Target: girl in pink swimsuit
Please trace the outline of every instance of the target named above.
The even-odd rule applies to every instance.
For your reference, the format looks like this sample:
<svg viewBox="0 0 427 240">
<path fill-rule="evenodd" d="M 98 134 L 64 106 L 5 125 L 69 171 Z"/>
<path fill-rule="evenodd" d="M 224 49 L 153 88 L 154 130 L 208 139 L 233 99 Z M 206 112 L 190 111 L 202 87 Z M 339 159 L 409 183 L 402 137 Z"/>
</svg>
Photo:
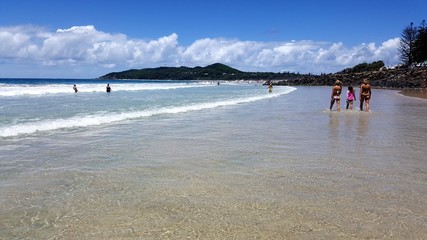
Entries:
<svg viewBox="0 0 427 240">
<path fill-rule="evenodd" d="M 346 104 L 347 102 L 346 109 L 349 109 L 349 107 L 352 111 L 353 107 L 353 103 L 356 99 L 355 91 L 352 86 L 349 86 L 348 89 L 347 93 L 347 97 Z"/>
</svg>

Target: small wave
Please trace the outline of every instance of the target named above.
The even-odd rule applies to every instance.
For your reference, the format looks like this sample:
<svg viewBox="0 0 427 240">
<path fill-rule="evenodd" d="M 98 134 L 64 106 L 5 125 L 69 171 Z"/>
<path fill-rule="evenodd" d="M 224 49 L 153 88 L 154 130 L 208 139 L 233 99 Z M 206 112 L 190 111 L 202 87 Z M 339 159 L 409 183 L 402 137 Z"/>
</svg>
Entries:
<svg viewBox="0 0 427 240">
<path fill-rule="evenodd" d="M 50 84 L 48 85 L 3 85 L 0 89 L 0 97 L 29 96 L 38 96 L 54 94 L 69 94 L 74 93 L 73 85 L 57 84 Z M 208 87 L 213 85 L 200 84 L 190 83 L 192 84 L 180 83 L 173 84 L 110 84 L 113 91 L 134 91 L 157 90 L 170 90 L 183 88 L 187 88 Z M 105 92 L 106 84 L 82 84 L 77 86 L 79 93 L 86 93 Z"/>
<path fill-rule="evenodd" d="M 148 117 L 165 114 L 174 114 L 209 109 L 226 106 L 230 106 L 239 104 L 246 103 L 277 97 L 281 95 L 287 94 L 297 89 L 296 88 L 290 87 L 284 87 L 282 88 L 275 88 L 275 93 L 266 94 L 250 97 L 219 101 L 195 104 L 187 106 L 166 107 L 157 109 L 138 111 L 115 113 L 104 113 L 82 116 L 77 116 L 66 119 L 50 119 L 27 123 L 23 123 L 2 127 L 0 129 L 0 137 L 11 137 L 28 134 L 33 134 L 39 132 L 50 131 L 62 129 L 67 129 L 81 127 L 86 127 L 113 123 L 128 120 Z"/>
</svg>

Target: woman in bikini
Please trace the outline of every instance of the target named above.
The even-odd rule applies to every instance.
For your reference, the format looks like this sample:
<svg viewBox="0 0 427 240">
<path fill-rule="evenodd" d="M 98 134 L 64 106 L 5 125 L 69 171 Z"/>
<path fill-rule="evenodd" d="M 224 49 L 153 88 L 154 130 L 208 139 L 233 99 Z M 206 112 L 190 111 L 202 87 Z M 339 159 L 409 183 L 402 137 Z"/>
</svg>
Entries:
<svg viewBox="0 0 427 240">
<path fill-rule="evenodd" d="M 370 108 L 371 89 L 371 87 L 369 84 L 369 81 L 366 79 L 364 79 L 362 84 L 360 87 L 360 111 L 363 111 L 363 104 L 365 101 L 366 105 L 366 111 L 369 112 Z"/>
<path fill-rule="evenodd" d="M 342 85 L 341 81 L 337 80 L 336 79 L 334 86 L 332 88 L 331 100 L 330 105 L 330 109 L 331 111 L 336 100 L 337 106 L 337 111 L 340 111 L 340 97 L 342 89 Z"/>
</svg>

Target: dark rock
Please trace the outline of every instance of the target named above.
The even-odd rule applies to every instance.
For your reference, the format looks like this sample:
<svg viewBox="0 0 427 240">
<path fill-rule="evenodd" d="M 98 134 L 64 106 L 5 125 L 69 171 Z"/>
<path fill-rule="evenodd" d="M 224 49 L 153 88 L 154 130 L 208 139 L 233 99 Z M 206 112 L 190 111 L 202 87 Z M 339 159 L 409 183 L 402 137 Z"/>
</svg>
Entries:
<svg viewBox="0 0 427 240">
<path fill-rule="evenodd" d="M 341 80 L 345 86 L 359 86 L 366 77 L 370 81 L 370 85 L 374 87 L 385 88 L 427 88 L 427 66 L 422 67 L 393 69 L 387 69 L 383 68 L 378 71 L 371 71 L 359 73 L 340 73 L 324 75 L 306 75 L 299 77 L 276 82 L 275 85 L 282 85 L 293 86 L 297 85 L 310 86 L 331 86 L 337 80 Z"/>
</svg>

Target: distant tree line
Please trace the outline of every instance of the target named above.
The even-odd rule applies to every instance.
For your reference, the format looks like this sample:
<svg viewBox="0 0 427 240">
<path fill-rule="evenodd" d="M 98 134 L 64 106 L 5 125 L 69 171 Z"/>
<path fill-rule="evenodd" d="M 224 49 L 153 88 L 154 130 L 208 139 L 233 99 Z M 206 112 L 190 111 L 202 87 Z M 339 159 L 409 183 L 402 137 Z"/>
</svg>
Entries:
<svg viewBox="0 0 427 240">
<path fill-rule="evenodd" d="M 401 36 L 399 44 L 399 58 L 404 66 L 410 66 L 418 64 L 426 64 L 427 58 L 427 25 L 424 19 L 419 26 L 414 26 L 413 22 L 403 30 Z"/>
<path fill-rule="evenodd" d="M 375 61 L 371 63 L 362 63 L 350 68 L 347 68 L 337 73 L 349 74 L 352 73 L 359 73 L 373 71 L 377 71 L 381 69 L 381 68 L 385 66 L 383 61 L 379 60 L 381 61 Z"/>
</svg>

